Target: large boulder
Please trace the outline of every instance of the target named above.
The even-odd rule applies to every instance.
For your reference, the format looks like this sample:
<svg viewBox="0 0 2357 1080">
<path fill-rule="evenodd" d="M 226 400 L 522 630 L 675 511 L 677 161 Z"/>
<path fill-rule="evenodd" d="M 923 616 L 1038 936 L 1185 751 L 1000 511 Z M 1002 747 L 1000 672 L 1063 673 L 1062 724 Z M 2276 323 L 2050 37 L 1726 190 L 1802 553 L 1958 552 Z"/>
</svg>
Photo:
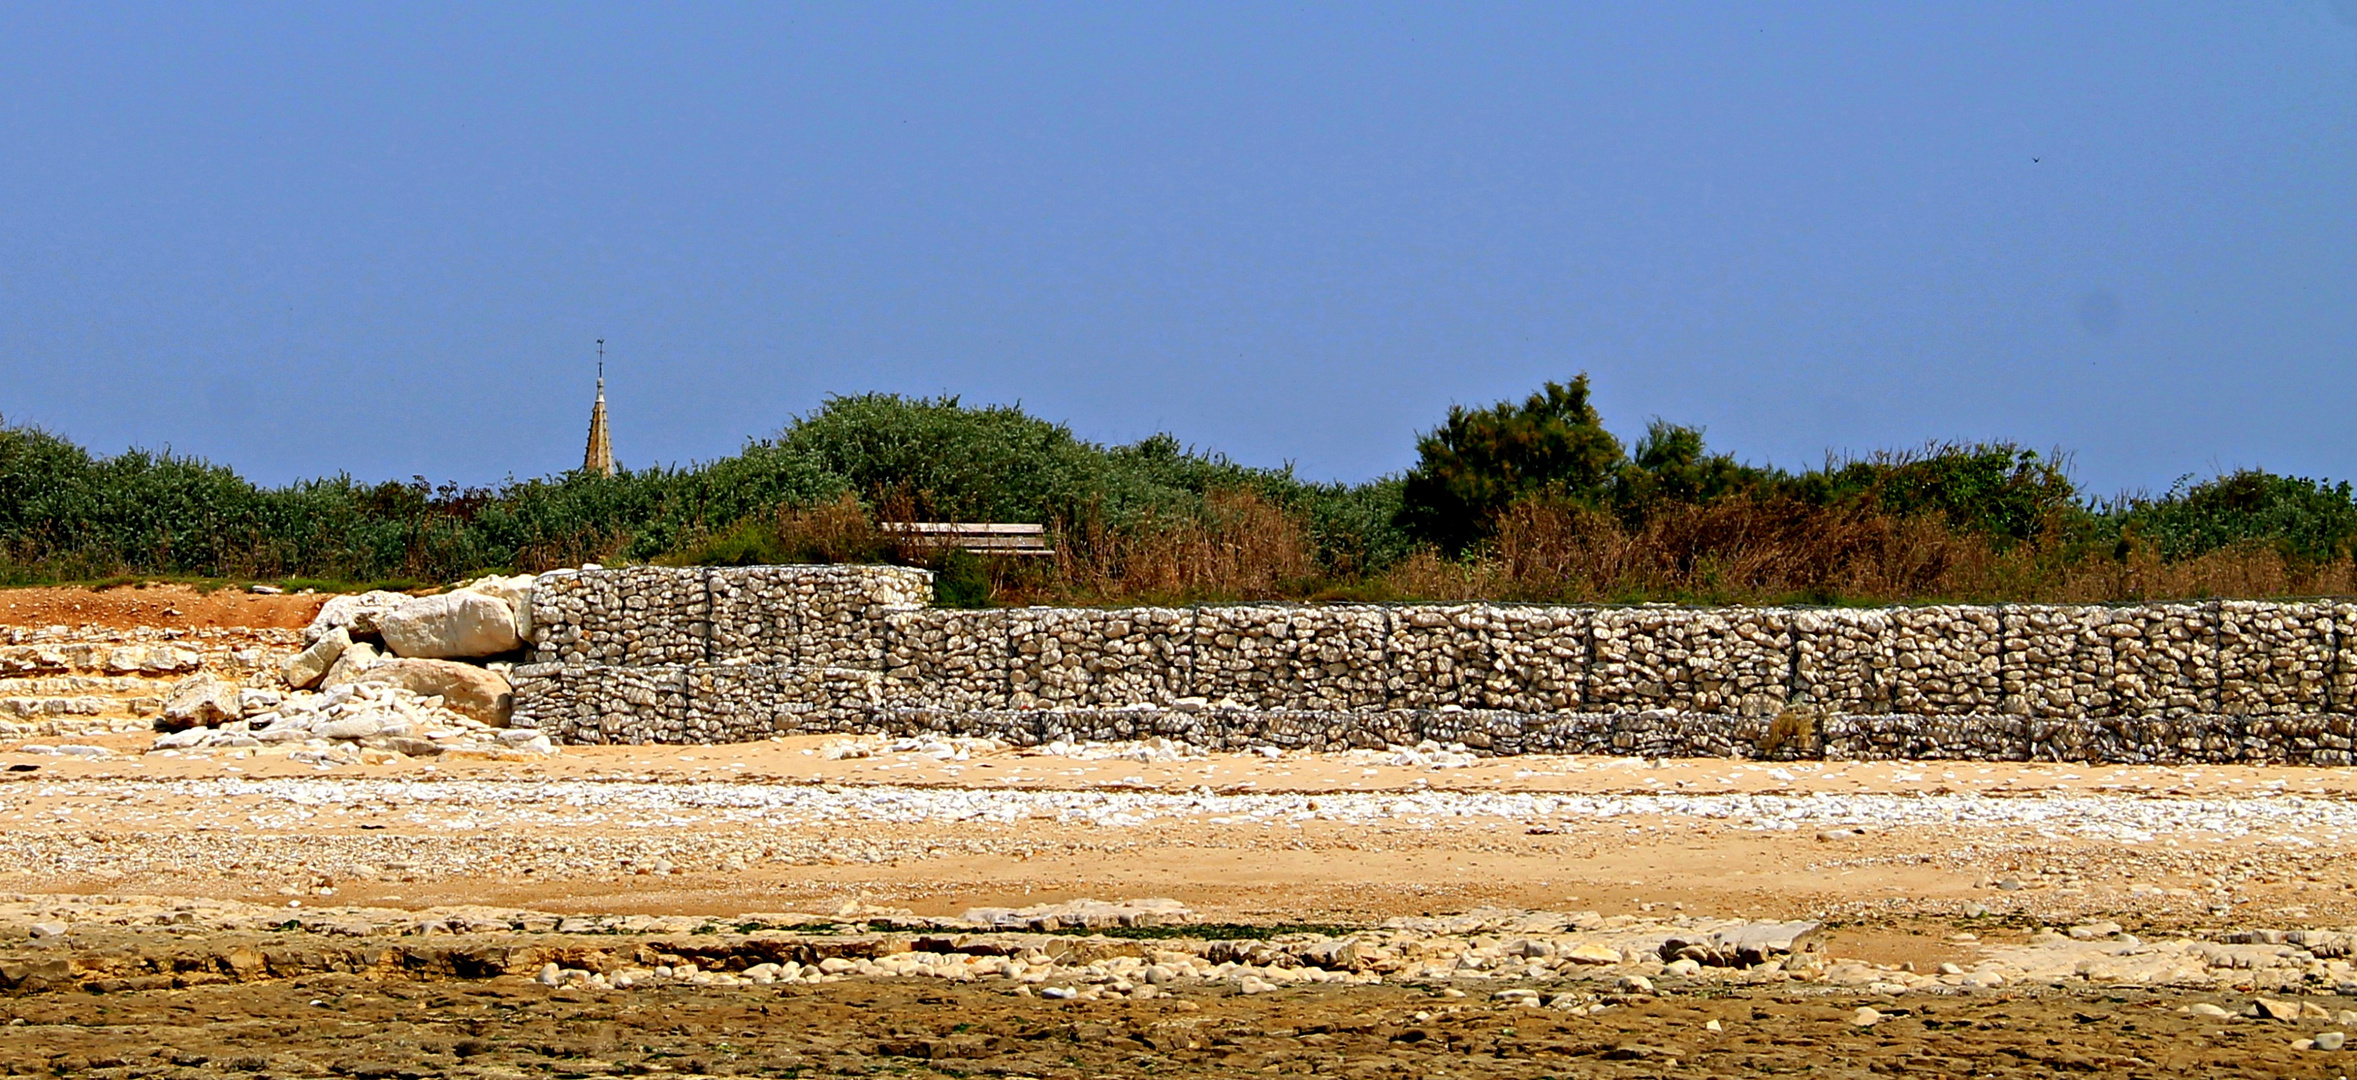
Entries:
<svg viewBox="0 0 2357 1080">
<path fill-rule="evenodd" d="M 359 594 L 338 595 L 329 599 L 305 630 L 303 637 L 306 646 L 315 643 L 331 629 L 342 627 L 354 639 L 376 636 L 379 632 L 382 618 L 415 598 L 403 593 L 378 590 Z"/>
<path fill-rule="evenodd" d="M 320 689 L 328 689 L 356 682 L 361 674 L 383 661 L 380 652 L 372 645 L 365 642 L 355 642 L 343 650 L 336 661 L 331 665 L 320 684 Z"/>
<path fill-rule="evenodd" d="M 321 682 L 346 649 L 352 646 L 353 642 L 344 626 L 336 626 L 331 628 L 316 641 L 304 650 L 287 658 L 281 665 L 281 673 L 290 687 L 297 690 L 310 688 Z"/>
<path fill-rule="evenodd" d="M 531 575 L 519 575 L 504 577 L 493 575 L 462 585 L 459 591 L 478 592 L 497 597 L 509 603 L 514 618 L 518 640 L 528 644 L 532 635 L 531 604 L 535 578 Z"/>
<path fill-rule="evenodd" d="M 204 673 L 181 680 L 173 686 L 167 698 L 163 718 L 167 725 L 174 728 L 211 727 L 243 718 L 240 688 L 235 684 Z"/>
<path fill-rule="evenodd" d="M 519 649 L 523 642 L 517 632 L 513 607 L 507 600 L 481 592 L 459 591 L 411 600 L 379 621 L 379 631 L 391 653 L 404 658 L 492 657 Z"/>
<path fill-rule="evenodd" d="M 361 674 L 355 681 L 390 685 L 424 697 L 440 696 L 447 709 L 495 727 L 506 727 L 513 707 L 513 692 L 508 680 L 497 672 L 451 660 L 402 658 L 385 661 Z"/>
</svg>

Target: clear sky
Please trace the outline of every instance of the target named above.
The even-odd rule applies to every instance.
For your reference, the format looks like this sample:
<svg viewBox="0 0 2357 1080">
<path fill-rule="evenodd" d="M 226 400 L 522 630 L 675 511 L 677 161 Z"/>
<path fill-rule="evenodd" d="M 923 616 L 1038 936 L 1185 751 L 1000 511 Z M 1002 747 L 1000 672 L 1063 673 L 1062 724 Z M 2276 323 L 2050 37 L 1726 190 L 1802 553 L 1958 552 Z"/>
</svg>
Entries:
<svg viewBox="0 0 2357 1080">
<path fill-rule="evenodd" d="M 1543 4 L 371 5 L 0 3 L 0 413 L 109 452 L 134 444 L 208 456 L 268 483 L 328 473 L 486 482 L 579 464 L 596 337 L 607 338 L 615 449 L 626 465 L 713 458 L 836 393 L 881 389 L 1020 404 L 1102 442 L 1158 432 L 1317 479 L 1364 479 L 1411 464 L 1413 438 L 1455 403 L 1484 404 L 1586 370 L 1610 425 L 1633 436 L 1652 415 L 1692 424 L 1745 459 L 1803 466 L 1835 451 L 1992 436 L 2072 449 L 2091 489 L 2164 488 L 2176 475 L 2245 465 L 2357 479 L 2357 0 L 2184 3 Z"/>
</svg>

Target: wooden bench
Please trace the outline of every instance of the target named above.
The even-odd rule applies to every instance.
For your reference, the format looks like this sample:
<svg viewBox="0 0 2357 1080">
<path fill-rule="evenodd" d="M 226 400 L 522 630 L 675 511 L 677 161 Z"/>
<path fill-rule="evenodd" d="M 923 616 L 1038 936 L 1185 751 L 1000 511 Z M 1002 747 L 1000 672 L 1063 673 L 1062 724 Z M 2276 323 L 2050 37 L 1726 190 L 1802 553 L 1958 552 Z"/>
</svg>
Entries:
<svg viewBox="0 0 2357 1080">
<path fill-rule="evenodd" d="M 885 522 L 879 524 L 880 530 L 910 547 L 922 549 L 960 548 L 976 554 L 1022 556 L 1052 556 L 1055 552 L 1047 544 L 1044 526 L 1036 524 L 987 523 Z"/>
</svg>

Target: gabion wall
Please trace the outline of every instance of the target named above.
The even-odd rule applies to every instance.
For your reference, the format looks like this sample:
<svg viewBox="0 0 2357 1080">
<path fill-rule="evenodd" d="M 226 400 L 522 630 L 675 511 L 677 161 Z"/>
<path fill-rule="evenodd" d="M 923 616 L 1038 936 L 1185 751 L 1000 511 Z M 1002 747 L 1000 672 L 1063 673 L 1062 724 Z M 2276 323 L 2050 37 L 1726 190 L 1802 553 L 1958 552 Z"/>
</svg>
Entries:
<svg viewBox="0 0 2357 1080">
<path fill-rule="evenodd" d="M 2155 761 L 2337 759 L 2348 754 L 2348 718 L 2357 711 L 2357 661 L 2340 630 L 2357 617 L 2352 603 L 2239 601 L 2128 606 L 1956 605 L 1871 610 L 1483 605 L 1238 605 L 1189 608 L 934 610 L 927 572 L 887 566 L 571 570 L 542 576 L 534 594 L 535 665 L 517 669 L 518 717 L 573 741 L 715 742 L 807 731 L 962 730 L 1028 740 L 1134 729 L 1215 745 L 1383 745 L 1431 738 L 1493 750 L 1589 748 L 1601 752 L 1716 751 L 1757 755 Z"/>
</svg>

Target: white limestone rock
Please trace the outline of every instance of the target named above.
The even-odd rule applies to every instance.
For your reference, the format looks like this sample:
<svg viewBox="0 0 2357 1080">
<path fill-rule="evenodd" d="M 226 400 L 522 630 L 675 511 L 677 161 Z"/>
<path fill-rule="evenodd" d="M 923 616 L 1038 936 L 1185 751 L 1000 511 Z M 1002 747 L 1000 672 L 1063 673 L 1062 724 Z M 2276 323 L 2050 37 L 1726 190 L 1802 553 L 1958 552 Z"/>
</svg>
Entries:
<svg viewBox="0 0 2357 1080">
<path fill-rule="evenodd" d="M 530 642 L 532 635 L 532 598 L 535 578 L 531 575 L 519 575 L 504 577 L 493 575 L 463 585 L 459 591 L 481 593 L 499 598 L 509 604 L 513 615 L 516 635 L 523 642 Z"/>
<path fill-rule="evenodd" d="M 461 591 L 414 599 L 382 618 L 378 628 L 392 654 L 400 657 L 433 659 L 494 656 L 521 648 L 512 604 L 506 600 L 484 592 Z"/>
<path fill-rule="evenodd" d="M 102 670 L 110 674 L 130 674 L 153 675 L 193 671 L 200 667 L 202 662 L 200 655 L 187 649 L 157 644 L 119 646 L 108 651 Z"/>
<path fill-rule="evenodd" d="M 422 697 L 441 697 L 447 709 L 491 726 L 506 727 L 513 707 L 513 691 L 505 677 L 486 669 L 449 660 L 400 658 L 384 661 L 356 678 L 359 683 L 379 683 L 397 687 Z"/>
<path fill-rule="evenodd" d="M 298 690 L 316 687 L 326 676 L 329 670 L 353 642 L 347 629 L 341 625 L 330 628 L 304 650 L 287 658 L 281 665 L 281 673 L 290 687 Z"/>
<path fill-rule="evenodd" d="M 356 682 L 359 676 L 382 661 L 381 653 L 372 645 L 365 642 L 356 642 L 343 650 L 320 683 L 321 689 L 332 689 Z"/>
<path fill-rule="evenodd" d="M 334 627 L 342 627 L 355 640 L 379 634 L 381 619 L 387 614 L 411 601 L 413 597 L 397 592 L 378 590 L 360 594 L 340 595 L 329 599 L 303 633 L 305 645 L 312 644 Z"/>
<path fill-rule="evenodd" d="M 164 708 L 164 718 L 167 725 L 178 728 L 215 726 L 242 718 L 243 713 L 238 686 L 210 675 L 200 674 L 182 680 L 173 686 Z"/>
</svg>

